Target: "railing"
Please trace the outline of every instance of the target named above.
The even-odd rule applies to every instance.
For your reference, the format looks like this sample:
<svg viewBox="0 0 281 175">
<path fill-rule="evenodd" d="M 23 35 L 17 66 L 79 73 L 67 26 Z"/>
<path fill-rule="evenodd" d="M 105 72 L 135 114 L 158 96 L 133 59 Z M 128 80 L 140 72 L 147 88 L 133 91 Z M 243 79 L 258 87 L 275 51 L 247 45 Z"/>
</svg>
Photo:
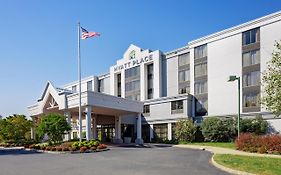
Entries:
<svg viewBox="0 0 281 175">
<path fill-rule="evenodd" d="M 72 91 L 67 89 L 59 88 L 57 86 L 56 91 L 57 89 L 59 93 L 65 92 L 70 93 L 75 93 Z"/>
</svg>

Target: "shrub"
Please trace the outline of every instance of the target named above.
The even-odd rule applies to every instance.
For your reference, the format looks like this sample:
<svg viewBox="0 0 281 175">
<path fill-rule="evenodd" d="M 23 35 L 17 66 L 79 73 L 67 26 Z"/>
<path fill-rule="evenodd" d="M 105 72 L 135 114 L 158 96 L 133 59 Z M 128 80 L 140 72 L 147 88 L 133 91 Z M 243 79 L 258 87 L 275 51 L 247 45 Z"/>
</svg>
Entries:
<svg viewBox="0 0 281 175">
<path fill-rule="evenodd" d="M 196 129 L 195 136 L 195 140 L 193 141 L 198 142 L 204 142 L 204 137 L 202 133 L 202 130 L 200 126 L 197 126 Z"/>
<path fill-rule="evenodd" d="M 281 136 L 279 135 L 266 135 L 260 136 L 254 135 L 250 133 L 242 133 L 239 138 L 240 139 L 236 139 L 235 144 L 236 148 L 239 150 L 250 152 L 266 153 L 275 154 L 281 154 Z"/>
<path fill-rule="evenodd" d="M 62 151 L 69 151 L 69 148 L 67 147 L 62 147 Z"/>
<path fill-rule="evenodd" d="M 68 150 L 71 151 L 76 151 L 72 149 L 72 147 L 68 147 Z"/>
<path fill-rule="evenodd" d="M 80 142 L 80 141 L 75 142 L 72 144 L 72 148 L 76 150 L 76 149 L 80 149 L 81 147 L 85 147 L 90 148 L 94 146 L 96 147 L 101 143 L 97 140 L 90 140 L 88 141 L 84 141 Z"/>
<path fill-rule="evenodd" d="M 195 137 L 196 128 L 192 121 L 188 119 L 182 119 L 184 120 L 179 120 L 176 124 L 175 134 L 177 139 L 177 140 L 182 141 L 187 141 L 189 142 L 194 141 Z"/>
<path fill-rule="evenodd" d="M 104 149 L 108 147 L 104 144 L 101 144 L 96 148 L 100 149 Z"/>
<path fill-rule="evenodd" d="M 218 142 L 228 142 L 234 140 L 235 135 L 236 136 L 235 122 L 233 119 L 217 118 L 215 117 L 205 118 L 201 126 L 202 130 L 202 133 L 205 139 L 205 141 Z"/>
<path fill-rule="evenodd" d="M 56 151 L 56 147 L 51 147 L 50 151 Z"/>
<path fill-rule="evenodd" d="M 80 152 L 85 152 L 88 148 L 84 146 L 80 147 Z"/>
<path fill-rule="evenodd" d="M 52 147 L 48 146 L 44 149 L 47 151 L 50 151 Z"/>
<path fill-rule="evenodd" d="M 62 147 L 56 147 L 56 151 L 62 151 Z"/>
<path fill-rule="evenodd" d="M 259 135 L 266 134 L 266 133 L 268 126 L 268 122 L 261 117 L 262 116 L 258 116 L 254 119 L 242 119 L 240 123 L 240 128 L 241 132 L 248 133 L 253 133 L 257 135 Z"/>
<path fill-rule="evenodd" d="M 35 144 L 31 144 L 33 145 L 29 145 L 29 149 L 35 149 Z"/>
<path fill-rule="evenodd" d="M 95 146 L 94 146 L 89 149 L 93 151 L 97 149 Z"/>
</svg>

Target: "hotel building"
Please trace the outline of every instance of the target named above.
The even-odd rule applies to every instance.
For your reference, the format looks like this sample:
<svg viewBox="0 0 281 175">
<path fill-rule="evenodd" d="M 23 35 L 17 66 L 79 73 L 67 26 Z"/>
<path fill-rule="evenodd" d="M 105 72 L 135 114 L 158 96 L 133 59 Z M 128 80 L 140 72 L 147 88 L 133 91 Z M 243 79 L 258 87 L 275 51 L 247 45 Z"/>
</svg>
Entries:
<svg viewBox="0 0 281 175">
<path fill-rule="evenodd" d="M 82 101 L 83 121 L 82 125 L 87 139 L 97 138 L 118 143 L 125 141 L 124 138 L 131 138 L 138 143 L 148 142 L 157 137 L 170 140 L 174 138 L 175 123 L 180 119 L 190 119 L 199 124 L 207 117 L 213 116 L 224 117 L 237 116 L 238 103 L 236 82 L 227 82 L 229 75 L 235 75 L 241 77 L 241 98 L 240 106 L 242 117 L 254 117 L 259 114 L 270 123 L 272 130 L 281 132 L 281 119 L 277 119 L 259 103 L 263 95 L 263 91 L 261 75 L 265 70 L 273 52 L 275 42 L 281 40 L 281 11 L 251 21 L 216 33 L 189 42 L 183 47 L 165 53 L 159 50 L 143 49 L 134 45 L 130 45 L 121 58 L 109 70 L 107 74 L 82 78 Z M 35 121 L 43 114 L 51 112 L 57 112 L 65 115 L 73 129 L 67 138 L 73 138 L 78 137 L 78 82 L 76 81 L 59 88 L 48 82 L 42 95 L 35 105 L 28 107 L 30 114 Z"/>
</svg>

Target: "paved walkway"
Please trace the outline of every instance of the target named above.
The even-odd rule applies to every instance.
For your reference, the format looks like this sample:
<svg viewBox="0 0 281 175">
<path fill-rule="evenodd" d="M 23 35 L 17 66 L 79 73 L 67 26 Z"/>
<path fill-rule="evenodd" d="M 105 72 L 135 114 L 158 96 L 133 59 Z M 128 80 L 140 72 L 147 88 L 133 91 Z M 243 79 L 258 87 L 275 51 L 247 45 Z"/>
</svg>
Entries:
<svg viewBox="0 0 281 175">
<path fill-rule="evenodd" d="M 263 154 L 256 153 L 252 153 L 236 150 L 226 148 L 214 147 L 210 146 L 190 145 L 174 145 L 174 147 L 185 148 L 195 149 L 206 150 L 215 154 L 229 154 L 238 155 L 251 156 L 264 157 L 281 158 L 281 155 Z"/>
</svg>

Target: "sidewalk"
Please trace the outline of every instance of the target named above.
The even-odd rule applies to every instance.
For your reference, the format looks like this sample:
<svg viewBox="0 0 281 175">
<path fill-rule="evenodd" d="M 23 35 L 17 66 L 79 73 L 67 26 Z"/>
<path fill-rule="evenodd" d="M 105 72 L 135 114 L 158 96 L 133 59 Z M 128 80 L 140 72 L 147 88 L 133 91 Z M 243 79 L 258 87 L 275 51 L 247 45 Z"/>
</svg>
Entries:
<svg viewBox="0 0 281 175">
<path fill-rule="evenodd" d="M 236 150 L 225 148 L 215 147 L 209 146 L 191 145 L 185 144 L 187 145 L 175 145 L 172 147 L 185 148 L 196 149 L 205 150 L 211 152 L 215 154 L 227 154 L 240 155 L 249 156 L 266 157 L 277 158 L 281 158 L 281 155 L 263 154 L 256 153 L 252 153 Z"/>
</svg>

